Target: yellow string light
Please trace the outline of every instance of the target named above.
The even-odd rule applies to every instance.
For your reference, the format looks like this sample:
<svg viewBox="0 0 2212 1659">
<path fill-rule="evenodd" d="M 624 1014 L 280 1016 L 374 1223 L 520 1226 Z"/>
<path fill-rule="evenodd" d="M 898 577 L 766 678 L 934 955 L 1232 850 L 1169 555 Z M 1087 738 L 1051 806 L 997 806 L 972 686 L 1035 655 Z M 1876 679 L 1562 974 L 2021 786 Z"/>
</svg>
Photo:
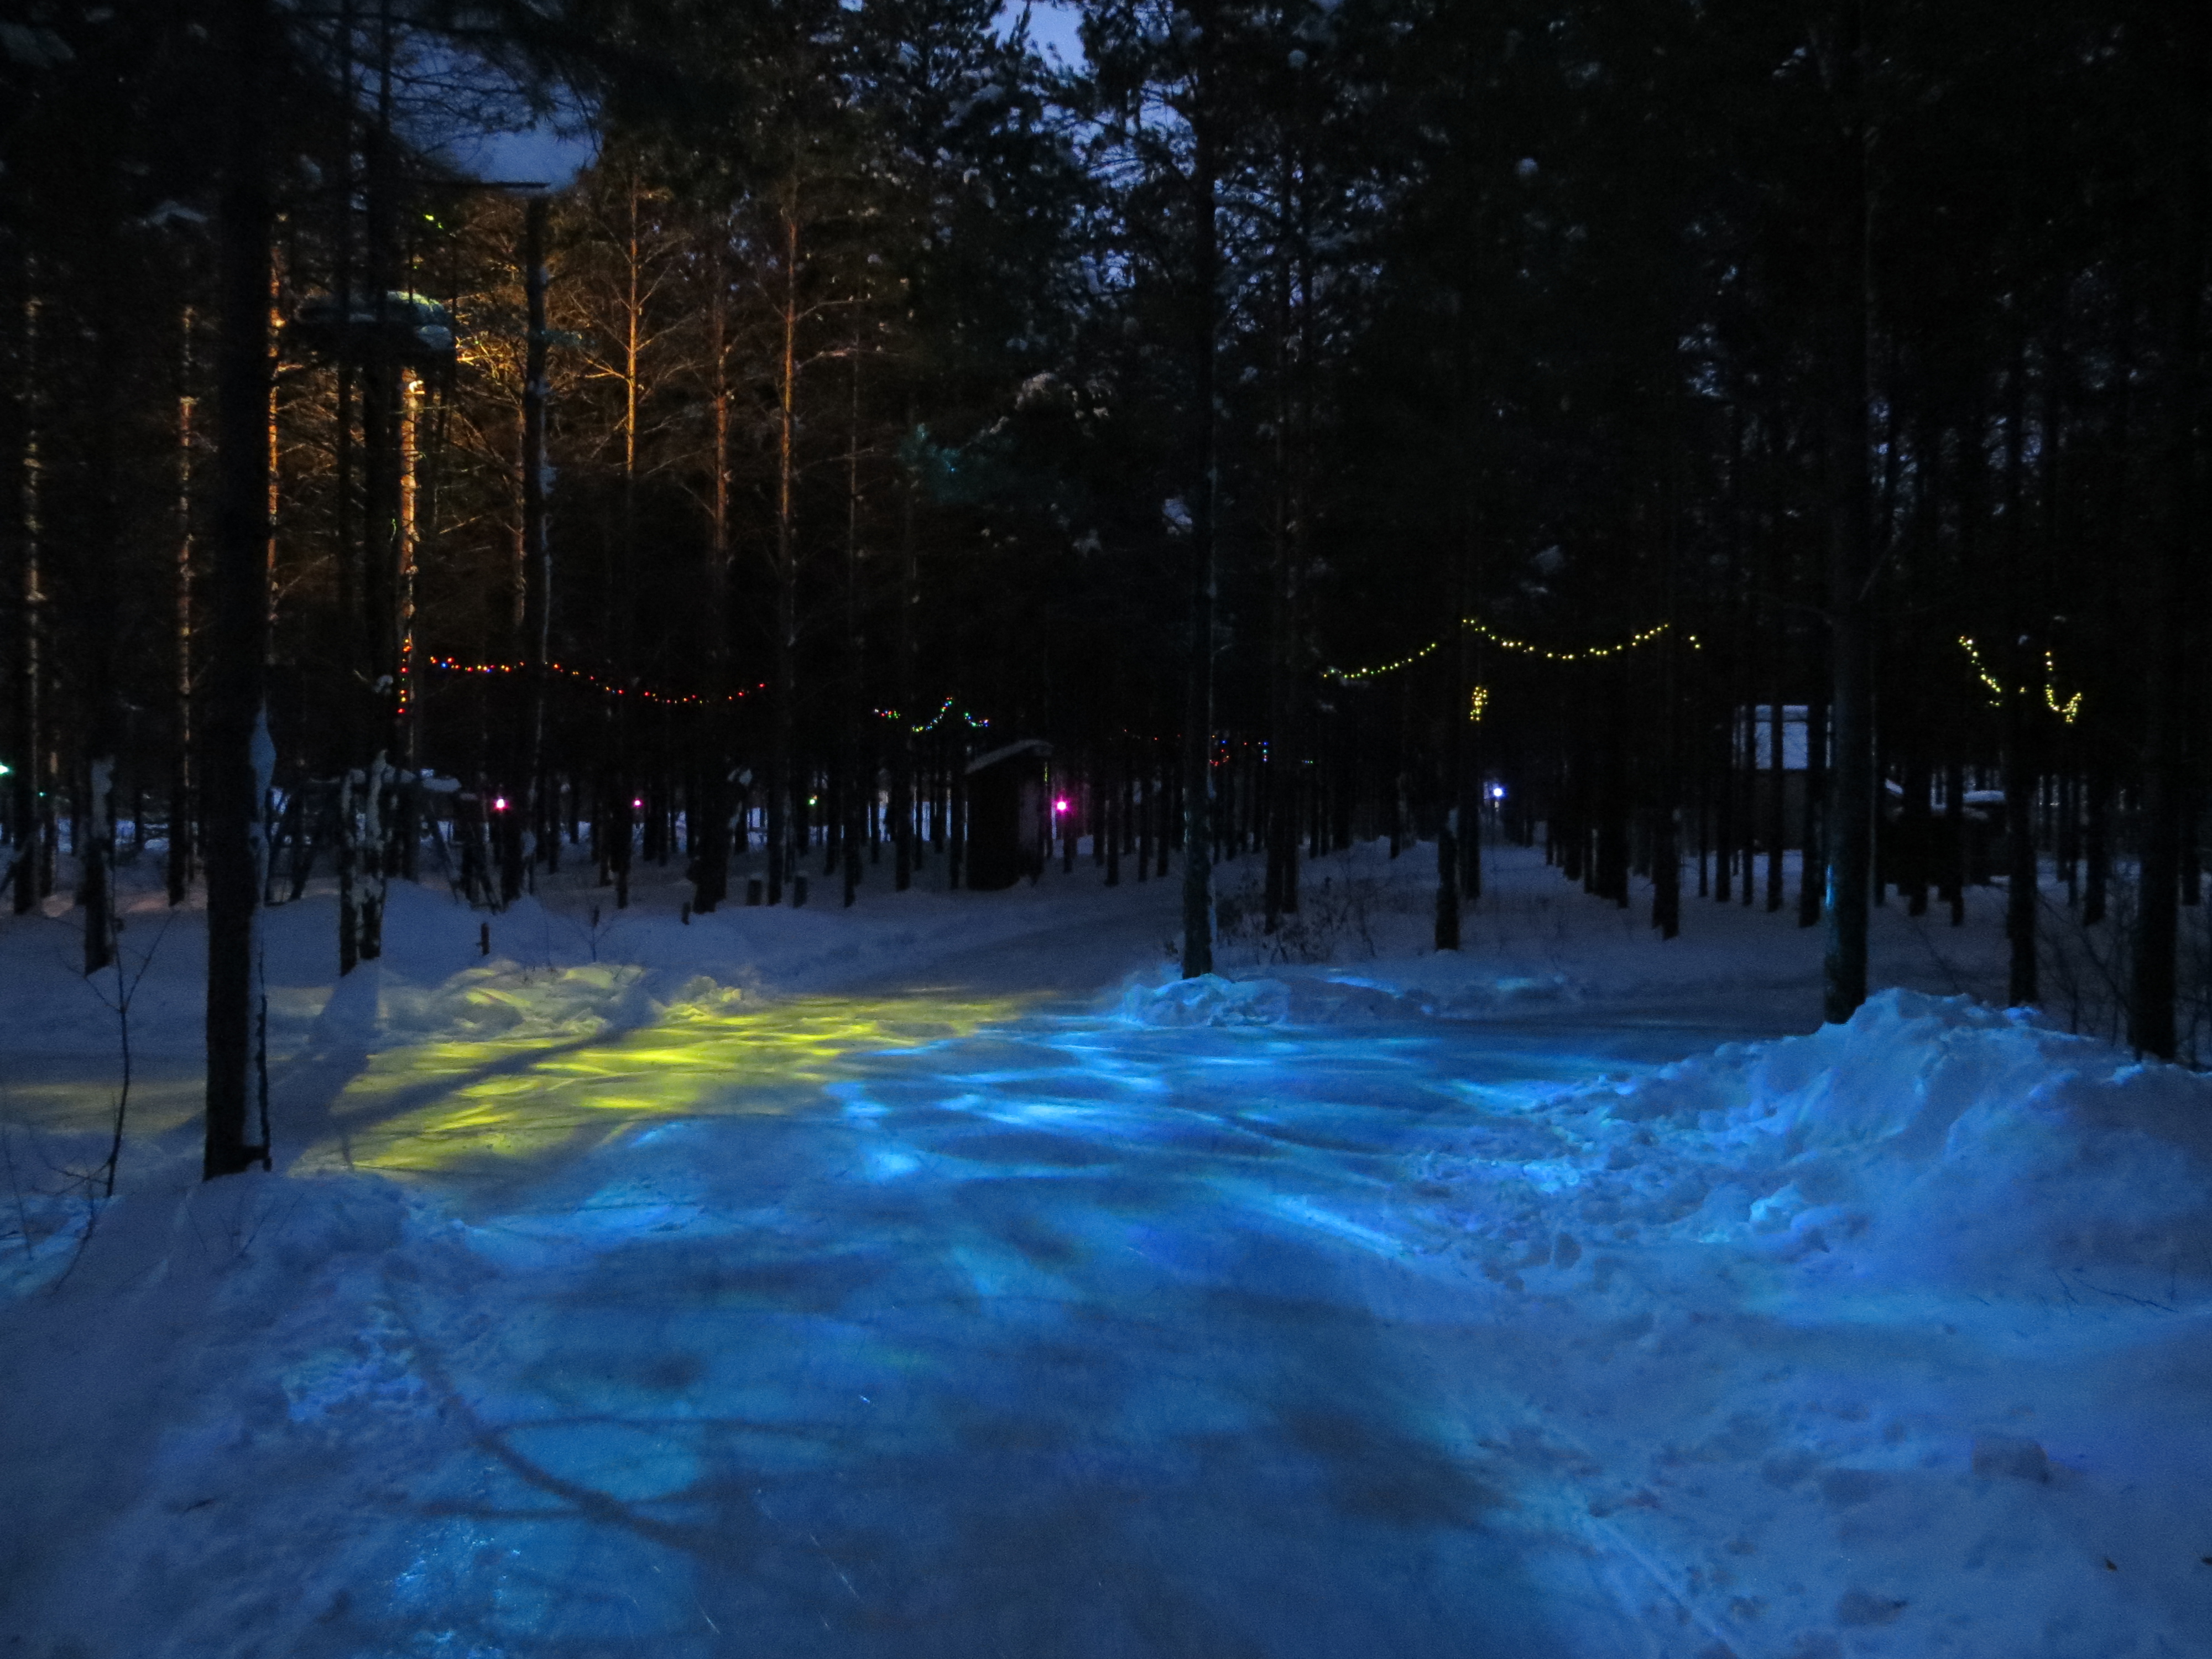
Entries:
<svg viewBox="0 0 2212 1659">
<path fill-rule="evenodd" d="M 1408 656 L 1392 663 L 1370 669 L 1357 671 L 1324 670 L 1325 676 L 1346 683 L 1354 683 L 1376 678 L 1406 668 L 1435 653 L 1441 647 L 1439 642 L 1433 642 Z"/>
<path fill-rule="evenodd" d="M 609 683 L 586 672 L 553 662 L 546 664 L 549 671 L 584 683 L 607 695 L 619 696 L 634 695 L 644 701 L 675 706 L 702 706 L 719 702 L 734 702 L 766 687 L 766 682 L 758 683 L 755 687 L 734 691 L 720 699 L 697 694 L 678 695 L 641 688 L 626 688 Z M 483 676 L 527 673 L 529 663 L 464 663 L 456 659 L 431 656 L 425 659 L 428 666 L 448 672 Z"/>
<path fill-rule="evenodd" d="M 1622 654 L 1653 642 L 1671 629 L 1672 623 L 1663 622 L 1638 631 L 1626 640 L 1614 644 L 1562 651 L 1551 650 L 1528 642 L 1498 635 L 1475 617 L 1462 618 L 1462 625 L 1480 634 L 1486 640 L 1503 649 L 1563 664 L 1602 659 Z"/>
<path fill-rule="evenodd" d="M 1672 623 L 1661 623 L 1638 631 L 1624 641 L 1609 645 L 1565 650 L 1553 650 L 1498 634 L 1476 617 L 1462 618 L 1462 627 L 1474 630 L 1498 648 L 1555 663 L 1571 664 L 1603 659 L 1622 654 L 1654 642 L 1672 629 Z M 1347 684 L 1368 681 L 1407 668 L 1442 648 L 1440 640 L 1394 662 L 1354 672 L 1332 668 L 1322 671 L 1325 677 Z M 1692 649 L 1702 649 L 1702 642 L 1693 635 L 1686 635 L 1686 641 Z"/>
<path fill-rule="evenodd" d="M 1470 722 L 1480 722 L 1482 719 L 1491 696 L 1488 687 L 1479 684 L 1472 688 L 1468 719 Z"/>
<path fill-rule="evenodd" d="M 2055 686 L 2055 665 L 2050 653 L 2045 653 L 2046 678 L 2045 701 L 2048 708 L 2068 725 L 2074 724 L 2080 714 L 2084 695 L 2078 690 L 2062 705 L 2057 699 Z"/>
<path fill-rule="evenodd" d="M 2069 726 L 2076 722 L 2083 707 L 2083 693 L 2077 691 L 2062 704 L 2057 696 L 2055 657 L 2047 648 L 2043 656 L 2046 678 L 2042 696 L 2047 708 Z M 1958 641 L 1966 653 L 1974 672 L 1990 694 L 1991 708 L 2000 707 L 2008 693 L 2005 687 L 1984 664 L 1974 639 L 1962 635 Z M 2019 687 L 2019 695 L 2026 698 L 2033 695 L 2030 687 Z"/>
</svg>

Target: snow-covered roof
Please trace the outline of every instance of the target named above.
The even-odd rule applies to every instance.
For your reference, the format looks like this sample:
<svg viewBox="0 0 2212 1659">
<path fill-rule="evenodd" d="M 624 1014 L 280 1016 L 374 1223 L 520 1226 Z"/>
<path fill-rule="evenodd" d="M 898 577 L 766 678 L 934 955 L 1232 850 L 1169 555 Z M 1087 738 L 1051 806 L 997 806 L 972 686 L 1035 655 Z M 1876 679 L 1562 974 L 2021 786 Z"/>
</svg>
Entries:
<svg viewBox="0 0 2212 1659">
<path fill-rule="evenodd" d="M 968 774 L 972 775 L 1015 756 L 1030 753 L 1048 757 L 1052 753 L 1052 744 L 1042 739 L 1024 739 L 1006 744 L 989 751 L 970 761 L 965 769 Z"/>
</svg>

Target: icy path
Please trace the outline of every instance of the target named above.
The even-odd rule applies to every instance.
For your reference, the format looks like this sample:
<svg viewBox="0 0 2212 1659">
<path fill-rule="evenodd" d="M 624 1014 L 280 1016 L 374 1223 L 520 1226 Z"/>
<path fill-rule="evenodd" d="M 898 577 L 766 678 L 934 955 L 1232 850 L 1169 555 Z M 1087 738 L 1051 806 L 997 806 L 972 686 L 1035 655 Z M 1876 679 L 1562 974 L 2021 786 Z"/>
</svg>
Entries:
<svg viewBox="0 0 2212 1659">
<path fill-rule="evenodd" d="M 451 1224 L 423 1227 L 285 1307 L 216 1371 L 210 1420 L 163 1448 L 132 1517 L 66 1568 L 87 1603 L 122 1583 L 133 1653 L 343 1655 L 1232 1656 L 1691 1655 L 1705 1643 L 1658 1642 L 1629 1611 L 1657 1592 L 1550 1482 L 1496 1452 L 1528 1434 L 1529 1407 L 1510 1379 L 1529 1368 L 1403 1199 L 1404 1162 L 1477 1114 L 1467 1082 L 1545 1085 L 1702 1046 L 1690 1032 L 1555 1036 L 1413 1026 L 1389 1032 L 1153 1031 L 1097 1018 L 1031 1014 L 976 1033 L 977 1006 L 820 1000 L 746 1020 L 699 1020 L 560 1053 L 425 1056 L 366 1074 L 340 1108 L 370 1116 L 343 1144 L 386 1171 L 409 1168 Z M 751 1064 L 715 1077 L 744 1031 Z"/>
<path fill-rule="evenodd" d="M 1575 1056 L 1494 1035 L 1347 1036 L 1135 1031 L 1093 1020 L 1035 1018 L 992 1035 L 860 1063 L 775 1116 L 691 1116 L 614 1142 L 533 1190 L 488 1200 L 472 1219 L 486 1273 L 390 1286 L 392 1315 L 462 1438 L 401 1480 L 387 1519 L 358 1541 L 356 1583 L 392 1589 L 354 1601 L 303 1652 L 398 1652 L 451 1630 L 450 1652 L 1321 1656 L 1653 1652 L 1612 1602 L 1602 1561 L 1475 1444 L 1519 1423 L 1518 1401 L 1499 1401 L 1498 1336 L 1446 1283 L 1410 1269 L 1390 1175 L 1468 1109 L 1456 1077 L 1526 1080 L 1595 1072 L 1621 1043 L 1583 1043 Z"/>
<path fill-rule="evenodd" d="M 872 1067 L 782 1117 L 684 1121 L 585 1162 L 545 1189 L 480 1218 L 505 1272 L 499 1330 L 456 1350 L 438 1329 L 461 1285 L 393 1296 L 449 1395 L 483 1437 L 410 1488 L 412 1507 L 446 1517 L 393 1527 L 368 1581 L 397 1583 L 397 1601 L 327 1650 L 354 1651 L 377 1631 L 457 1630 L 456 1649 L 686 1652 L 1076 1655 L 1597 1654 L 1589 1635 L 1618 1620 L 1575 1552 L 1482 1469 L 1492 1334 L 1401 1265 L 1386 1178 L 1392 1156 L 1462 1109 L 1445 1075 L 1467 1065 L 1528 1078 L 1557 1063 L 1496 1040 L 1298 1038 L 1126 1032 L 1086 1022 L 1039 1022 Z"/>
<path fill-rule="evenodd" d="M 63 1177 L 105 1152 L 113 1028 L 45 933 L 0 933 L 0 1000 L 19 987 L 39 1014 L 0 1033 L 0 1131 L 17 1221 L 0 1255 L 0 1650 L 36 1659 L 520 1659 L 537 1655 L 1560 1655 L 1562 1659 L 2147 1659 L 2211 1652 L 2212 1085 L 1964 1005 L 1879 997 L 1850 1028 L 1656 1066 L 1802 1016 L 1805 936 L 1784 927 L 1773 950 L 1633 959 L 1621 919 L 1534 888 L 1483 952 L 1207 991 L 1219 1016 L 1307 1023 L 1161 1028 L 1182 988 L 1104 1014 L 1073 1001 L 1158 955 L 1166 889 L 829 912 L 635 915 L 596 937 L 524 907 L 480 960 L 475 915 L 419 893 L 386 960 L 332 985 L 313 904 L 279 912 L 277 1176 L 197 1182 L 197 988 L 188 913 L 149 981 L 123 1190 L 79 1256 L 84 1209 Z M 1524 1011 L 1491 993 L 1550 974 L 1582 988 Z M 1487 1024 L 1405 1014 L 1487 1006 Z"/>
</svg>

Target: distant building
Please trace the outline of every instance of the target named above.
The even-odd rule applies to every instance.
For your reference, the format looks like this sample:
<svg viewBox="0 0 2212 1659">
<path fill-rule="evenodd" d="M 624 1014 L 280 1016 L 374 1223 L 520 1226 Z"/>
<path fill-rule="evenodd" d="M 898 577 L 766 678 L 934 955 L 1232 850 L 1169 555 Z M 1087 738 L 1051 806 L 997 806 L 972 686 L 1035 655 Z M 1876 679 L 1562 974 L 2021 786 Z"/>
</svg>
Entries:
<svg viewBox="0 0 2212 1659">
<path fill-rule="evenodd" d="M 1754 843 L 1765 849 L 1777 782 L 1772 765 L 1772 704 L 1737 708 L 1731 742 L 1733 767 L 1751 773 L 1751 836 Z M 1808 706 L 1782 706 L 1782 766 L 1780 778 L 1784 820 L 1782 844 L 1785 849 L 1802 848 L 1808 775 Z M 1825 757 L 1832 761 L 1832 733 L 1823 731 Z"/>
<path fill-rule="evenodd" d="M 1041 874 L 1049 832 L 1047 796 L 1047 768 L 1053 749 L 1042 739 L 1028 739 L 1007 744 L 975 757 L 965 769 L 968 801 L 965 885 L 974 890 L 995 890 L 1011 887 L 1023 877 Z"/>
</svg>

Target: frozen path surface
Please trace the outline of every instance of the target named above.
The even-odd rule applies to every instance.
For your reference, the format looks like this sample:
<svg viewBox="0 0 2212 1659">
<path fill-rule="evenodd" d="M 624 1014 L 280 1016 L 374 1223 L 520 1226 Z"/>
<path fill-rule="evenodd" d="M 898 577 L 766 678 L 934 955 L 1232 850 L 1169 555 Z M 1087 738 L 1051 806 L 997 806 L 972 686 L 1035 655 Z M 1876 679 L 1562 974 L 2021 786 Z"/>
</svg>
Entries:
<svg viewBox="0 0 2212 1659">
<path fill-rule="evenodd" d="M 1153 1030 L 1097 1016 L 1040 1014 L 886 1052 L 852 1048 L 780 1087 L 696 1078 L 685 1111 L 621 1110 L 587 1151 L 505 1134 L 496 1064 L 351 1142 L 388 1173 L 410 1169 L 445 1221 L 273 1308 L 239 1375 L 216 1380 L 203 1429 L 161 1451 L 132 1516 L 57 1573 L 90 1604 L 118 1586 L 137 1653 L 981 1655 L 1683 1655 L 1631 1608 L 1656 1594 L 1628 1559 L 1599 1547 L 1548 1479 L 1496 1450 L 1527 1437 L 1528 1353 L 1491 1317 L 1402 1199 L 1402 1163 L 1476 1114 L 1468 1083 L 1542 1087 L 1703 1047 L 1709 1035 L 1649 1030 L 1577 1036 L 1417 1026 L 1358 1031 Z M 666 1084 L 727 1039 L 704 1024 L 655 1036 L 652 1063 Z M 507 1109 L 560 1116 L 557 1079 Z M 877 1013 L 911 1039 L 941 1008 Z M 602 1063 L 578 1086 L 619 1097 L 621 1067 Z"/>
<path fill-rule="evenodd" d="M 1389 1180 L 1398 1158 L 1468 1112 L 1462 1076 L 1529 1083 L 1601 1069 L 1608 1048 L 1480 1036 L 1152 1032 L 1048 1017 L 870 1065 L 781 1115 L 684 1119 L 613 1146 L 473 1216 L 498 1286 L 392 1287 L 392 1304 L 469 1437 L 413 1479 L 359 1581 L 396 1587 L 387 1606 L 354 1608 L 300 1652 L 399 1651 L 418 1632 L 454 1631 L 453 1651 L 769 1651 L 788 1655 L 1597 1655 L 1658 1650 L 1612 1601 L 1605 1563 L 1476 1443 L 1520 1421 L 1520 1401 L 1499 1400 L 1498 1334 L 1462 1294 L 1412 1267 Z M 453 1315 L 497 1300 L 497 1329 L 457 1343 Z"/>
<path fill-rule="evenodd" d="M 1804 1035 L 1818 940 L 1748 911 L 1712 915 L 1698 952 L 1655 946 L 1530 868 L 1484 914 L 1481 947 L 1175 983 L 1158 951 L 1173 890 L 906 896 L 852 911 L 586 918 L 574 895 L 501 917 L 489 959 L 471 912 L 412 891 L 385 960 L 335 981 L 320 899 L 274 913 L 275 1176 L 198 1182 L 196 915 L 133 911 L 148 955 L 124 1182 L 88 1239 L 82 1179 L 110 1145 L 114 1017 L 68 966 L 58 919 L 0 930 L 0 992 L 39 1014 L 0 1030 L 0 1652 L 39 1659 L 518 1659 L 543 1655 L 1554 1655 L 1576 1659 L 2148 1659 L 2212 1653 L 2212 1082 L 1956 998 L 1886 990 L 1846 1026 Z M 1947 959 L 1893 916 L 1892 959 L 1947 990 L 1977 962 L 1974 937 Z M 1419 921 L 1417 883 L 1346 898 L 1349 935 Z"/>
</svg>

